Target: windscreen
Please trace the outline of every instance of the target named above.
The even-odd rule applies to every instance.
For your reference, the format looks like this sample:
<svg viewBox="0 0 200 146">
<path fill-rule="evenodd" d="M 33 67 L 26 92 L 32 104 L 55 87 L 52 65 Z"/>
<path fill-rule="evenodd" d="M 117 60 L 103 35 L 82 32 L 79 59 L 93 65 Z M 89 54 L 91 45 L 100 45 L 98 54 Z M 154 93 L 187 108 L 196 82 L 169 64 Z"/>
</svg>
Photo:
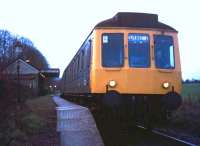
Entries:
<svg viewBox="0 0 200 146">
<path fill-rule="evenodd" d="M 154 44 L 155 42 L 154 46 L 155 60 L 155 64 L 157 68 L 166 69 L 171 69 L 175 67 L 174 55 L 174 51 L 173 40 L 172 36 L 160 35 L 154 35 Z"/>
<path fill-rule="evenodd" d="M 122 33 L 104 33 L 102 36 L 102 66 L 107 67 L 121 67 L 123 66 L 124 50 L 124 34 Z"/>
<path fill-rule="evenodd" d="M 131 33 L 128 36 L 128 45 L 129 61 L 129 66 L 132 67 L 142 68 L 146 68 L 150 66 L 150 48 L 149 35 L 145 34 L 141 34 Z"/>
</svg>

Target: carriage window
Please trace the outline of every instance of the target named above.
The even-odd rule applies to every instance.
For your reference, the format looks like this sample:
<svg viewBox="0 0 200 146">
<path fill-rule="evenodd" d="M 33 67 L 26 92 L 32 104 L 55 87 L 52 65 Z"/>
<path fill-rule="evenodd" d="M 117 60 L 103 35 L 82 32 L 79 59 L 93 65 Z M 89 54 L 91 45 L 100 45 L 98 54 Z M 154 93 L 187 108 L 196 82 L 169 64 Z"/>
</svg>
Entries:
<svg viewBox="0 0 200 146">
<path fill-rule="evenodd" d="M 90 66 L 91 52 L 92 42 L 91 38 L 90 40 L 87 40 L 86 47 L 86 66 L 87 64 L 86 68 L 89 68 Z"/>
<path fill-rule="evenodd" d="M 81 52 L 81 63 L 80 67 L 81 65 L 81 70 L 85 69 L 84 68 L 84 55 L 85 53 L 83 49 Z"/>
<path fill-rule="evenodd" d="M 107 67 L 122 67 L 124 62 L 123 60 L 124 56 L 124 35 L 121 33 L 104 33 L 102 36 L 102 66 Z"/>
<path fill-rule="evenodd" d="M 155 49 L 154 47 L 155 59 L 155 64 L 157 68 L 166 69 L 170 69 L 175 67 L 174 55 L 174 51 L 173 40 L 172 36 L 160 35 L 155 35 L 154 37 Z"/>
<path fill-rule="evenodd" d="M 129 62 L 129 66 L 132 67 L 145 68 L 150 66 L 150 48 L 149 35 L 145 34 L 133 34 L 133 33 L 128 35 L 128 42 Z"/>
</svg>

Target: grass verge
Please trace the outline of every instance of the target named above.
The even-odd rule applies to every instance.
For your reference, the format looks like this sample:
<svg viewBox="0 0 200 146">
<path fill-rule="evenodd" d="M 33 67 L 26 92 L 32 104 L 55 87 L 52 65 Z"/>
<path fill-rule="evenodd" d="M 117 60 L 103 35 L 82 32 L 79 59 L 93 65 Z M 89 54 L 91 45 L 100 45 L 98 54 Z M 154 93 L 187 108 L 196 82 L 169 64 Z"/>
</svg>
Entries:
<svg viewBox="0 0 200 146">
<path fill-rule="evenodd" d="M 170 124 L 172 127 L 180 130 L 184 132 L 184 133 L 188 133 L 194 137 L 196 137 L 198 140 L 199 138 L 198 142 L 200 142 L 200 87 L 200 83 L 190 83 L 188 84 L 183 84 L 182 92 L 183 102 L 182 106 L 173 114 L 172 120 Z"/>
<path fill-rule="evenodd" d="M 29 143 L 33 145 L 41 146 L 46 145 L 55 145 L 55 146 L 59 145 L 59 141 L 58 134 L 56 131 L 56 113 L 55 108 L 56 106 L 52 99 L 53 98 L 49 95 L 40 97 L 37 98 L 28 100 L 26 103 L 29 108 L 30 108 L 31 112 L 28 116 L 23 119 L 24 125 L 26 125 L 25 129 L 31 136 Z"/>
</svg>

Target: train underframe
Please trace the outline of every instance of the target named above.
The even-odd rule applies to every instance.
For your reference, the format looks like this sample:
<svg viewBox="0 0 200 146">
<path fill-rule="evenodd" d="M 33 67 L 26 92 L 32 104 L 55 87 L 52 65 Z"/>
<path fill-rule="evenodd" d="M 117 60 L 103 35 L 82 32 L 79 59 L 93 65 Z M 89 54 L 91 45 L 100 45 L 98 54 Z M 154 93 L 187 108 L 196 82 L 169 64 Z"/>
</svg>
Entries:
<svg viewBox="0 0 200 146">
<path fill-rule="evenodd" d="M 153 126 L 154 126 L 154 124 L 162 122 L 166 122 L 170 117 L 172 112 L 178 109 L 180 106 L 182 102 L 182 98 L 181 97 L 178 93 L 174 92 L 170 92 L 164 95 L 159 95 L 153 94 L 155 95 L 135 94 L 119 94 L 118 92 L 114 91 L 110 91 L 104 94 L 84 94 L 80 95 L 74 94 L 69 94 L 66 96 L 69 100 L 77 103 L 81 105 L 86 106 L 93 112 L 102 114 L 107 115 L 107 118 L 117 118 L 121 120 L 127 119 L 131 119 L 133 123 L 137 124 L 137 123 L 141 124 L 145 127 L 149 128 Z"/>
</svg>

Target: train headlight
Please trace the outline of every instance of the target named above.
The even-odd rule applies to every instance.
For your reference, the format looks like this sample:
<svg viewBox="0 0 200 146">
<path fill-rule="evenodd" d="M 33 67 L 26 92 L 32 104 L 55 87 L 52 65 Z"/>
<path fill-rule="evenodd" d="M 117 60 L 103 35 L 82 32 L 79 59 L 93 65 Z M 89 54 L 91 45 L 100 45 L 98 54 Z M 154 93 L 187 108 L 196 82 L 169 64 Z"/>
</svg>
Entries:
<svg viewBox="0 0 200 146">
<path fill-rule="evenodd" d="M 117 82 L 113 80 L 109 81 L 108 85 L 113 88 L 114 87 L 117 85 Z"/>
<path fill-rule="evenodd" d="M 169 89 L 170 83 L 169 82 L 165 82 L 162 84 L 163 88 L 167 89 L 168 87 Z"/>
</svg>

